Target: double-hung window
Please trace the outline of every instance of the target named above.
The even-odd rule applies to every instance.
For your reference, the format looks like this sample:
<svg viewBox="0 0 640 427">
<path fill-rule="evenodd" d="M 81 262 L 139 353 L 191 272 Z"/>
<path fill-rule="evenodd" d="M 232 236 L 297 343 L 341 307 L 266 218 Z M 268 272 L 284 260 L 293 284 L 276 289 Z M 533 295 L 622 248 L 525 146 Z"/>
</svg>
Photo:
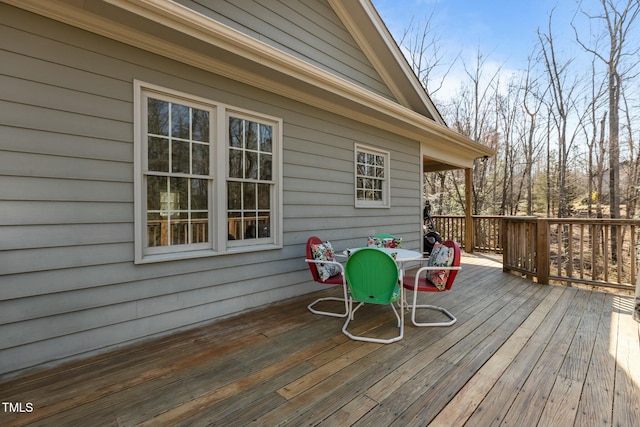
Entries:
<svg viewBox="0 0 640 427">
<path fill-rule="evenodd" d="M 281 246 L 281 120 L 264 115 L 235 108 L 209 100 L 157 87 L 136 81 L 135 87 L 136 103 L 135 174 L 136 233 L 135 242 L 136 262 L 145 262 L 275 248 Z"/>
<path fill-rule="evenodd" d="M 389 160 L 390 156 L 389 152 L 357 144 L 354 145 L 355 160 L 355 207 L 382 208 L 386 208 L 390 207 L 390 191 Z"/>
<path fill-rule="evenodd" d="M 144 173 L 144 190 L 146 194 L 146 237 L 145 242 L 149 253 L 157 253 L 186 248 L 207 247 L 211 240 L 209 221 L 209 193 L 214 181 L 211 167 L 212 149 L 211 121 L 215 111 L 205 106 L 194 105 L 187 102 L 159 96 L 147 96 L 146 101 L 147 118 L 146 125 L 146 165 Z"/>
</svg>

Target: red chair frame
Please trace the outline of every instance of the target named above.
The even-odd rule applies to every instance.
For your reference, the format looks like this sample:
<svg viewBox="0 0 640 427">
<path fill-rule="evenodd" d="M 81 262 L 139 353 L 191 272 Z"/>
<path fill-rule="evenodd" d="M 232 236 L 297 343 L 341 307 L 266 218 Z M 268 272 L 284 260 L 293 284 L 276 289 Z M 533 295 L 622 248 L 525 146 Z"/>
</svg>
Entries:
<svg viewBox="0 0 640 427">
<path fill-rule="evenodd" d="M 307 240 L 306 249 L 306 261 L 312 274 L 313 280 L 324 285 L 339 285 L 343 287 L 344 298 L 332 297 L 327 297 L 319 298 L 312 302 L 307 307 L 312 313 L 322 315 L 336 317 L 346 317 L 349 313 L 349 309 L 347 289 L 344 267 L 342 264 L 337 261 L 323 261 L 314 259 L 311 249 L 311 244 L 323 244 L 322 240 L 316 236 L 312 236 Z M 340 301 L 345 303 L 345 313 L 340 313 L 318 310 L 312 306 L 322 301 Z M 339 266 L 340 273 L 333 276 L 324 281 L 321 278 L 318 272 L 316 264 L 334 264 Z"/>
<path fill-rule="evenodd" d="M 427 266 L 419 268 L 414 274 L 404 275 L 402 284 L 405 289 L 413 291 L 413 299 L 411 305 L 407 304 L 412 310 L 411 317 L 412 323 L 416 326 L 452 326 L 457 320 L 455 316 L 445 308 L 433 305 L 425 304 L 417 304 L 417 298 L 418 292 L 442 292 L 449 291 L 452 287 L 458 271 L 461 269 L 460 264 L 460 248 L 457 243 L 451 240 L 447 240 L 441 244 L 454 249 L 454 257 L 452 266 L 448 267 L 436 266 Z M 421 308 L 439 311 L 445 314 L 451 320 L 444 322 L 418 322 L 416 319 L 416 310 Z M 449 270 L 449 274 L 443 290 L 438 289 L 423 273 L 434 270 Z"/>
</svg>

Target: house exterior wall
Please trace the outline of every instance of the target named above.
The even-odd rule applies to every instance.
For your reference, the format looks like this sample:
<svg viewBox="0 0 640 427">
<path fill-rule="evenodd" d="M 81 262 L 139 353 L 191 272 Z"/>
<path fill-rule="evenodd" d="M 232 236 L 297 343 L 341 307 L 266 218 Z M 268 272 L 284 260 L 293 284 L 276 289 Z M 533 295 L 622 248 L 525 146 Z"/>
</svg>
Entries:
<svg viewBox="0 0 640 427">
<path fill-rule="evenodd" d="M 394 99 L 392 94 L 335 13 L 325 0 L 298 2 L 292 8 L 292 2 L 273 0 L 237 1 L 229 0 L 178 0 L 177 2 L 193 10 L 220 22 L 307 62 L 389 99 Z"/>
<path fill-rule="evenodd" d="M 403 236 L 405 248 L 420 248 L 420 167 L 419 144 L 367 127 L 355 121 L 199 70 L 167 59 L 0 3 L 0 256 L 0 378 L 34 366 L 72 359 L 197 325 L 254 307 L 317 290 L 303 261 L 306 238 L 315 234 L 341 248 L 363 244 L 367 236 L 381 231 Z M 283 249 L 134 265 L 133 85 L 135 79 L 277 117 L 283 120 L 283 152 L 284 242 Z M 391 154 L 391 209 L 354 209 L 354 143 L 386 149 Z"/>
</svg>

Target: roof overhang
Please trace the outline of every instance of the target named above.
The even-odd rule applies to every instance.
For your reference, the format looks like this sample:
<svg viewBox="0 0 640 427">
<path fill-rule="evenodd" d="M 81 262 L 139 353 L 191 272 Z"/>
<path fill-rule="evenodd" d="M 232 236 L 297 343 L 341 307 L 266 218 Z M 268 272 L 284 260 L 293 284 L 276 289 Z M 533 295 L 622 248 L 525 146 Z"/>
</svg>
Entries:
<svg viewBox="0 0 640 427">
<path fill-rule="evenodd" d="M 430 157 L 438 161 L 444 160 L 458 167 L 470 167 L 476 158 L 495 155 L 494 151 L 459 134 L 421 113 L 416 103 L 428 100 L 424 91 L 389 84 L 394 92 L 414 94 L 400 98 L 403 105 L 371 92 L 245 34 L 172 1 L 160 0 L 96 0 L 79 2 L 75 0 L 1 0 L 9 4 L 177 61 L 326 110 L 419 142 L 434 154 Z M 369 0 L 344 2 L 328 0 L 344 22 L 351 22 L 349 29 L 365 15 L 370 16 L 367 25 L 383 25 Z M 367 49 L 382 49 L 377 43 L 390 43 L 383 35 Z M 414 84 L 407 80 L 399 79 L 401 85 Z M 382 78 L 393 80 L 393 71 Z M 387 59 L 379 55 L 378 62 Z M 443 159 L 440 153 L 448 153 Z M 405 73 L 403 68 L 395 71 Z M 435 109 L 429 113 L 437 114 Z"/>
</svg>

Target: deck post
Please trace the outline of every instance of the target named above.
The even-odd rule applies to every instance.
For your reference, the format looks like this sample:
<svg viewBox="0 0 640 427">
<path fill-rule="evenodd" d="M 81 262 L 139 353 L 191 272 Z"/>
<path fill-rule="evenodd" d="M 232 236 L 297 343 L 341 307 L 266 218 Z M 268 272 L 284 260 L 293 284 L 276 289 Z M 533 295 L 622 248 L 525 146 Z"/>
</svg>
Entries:
<svg viewBox="0 0 640 427">
<path fill-rule="evenodd" d="M 464 248 L 467 253 L 471 253 L 474 251 L 475 243 L 475 239 L 474 220 L 472 214 L 472 201 L 473 193 L 472 189 L 473 175 L 473 168 L 465 168 L 465 235 L 465 241 Z"/>
<path fill-rule="evenodd" d="M 536 221 L 536 265 L 537 279 L 538 283 L 545 284 L 549 284 L 549 224 L 547 218 L 538 218 Z"/>
</svg>

